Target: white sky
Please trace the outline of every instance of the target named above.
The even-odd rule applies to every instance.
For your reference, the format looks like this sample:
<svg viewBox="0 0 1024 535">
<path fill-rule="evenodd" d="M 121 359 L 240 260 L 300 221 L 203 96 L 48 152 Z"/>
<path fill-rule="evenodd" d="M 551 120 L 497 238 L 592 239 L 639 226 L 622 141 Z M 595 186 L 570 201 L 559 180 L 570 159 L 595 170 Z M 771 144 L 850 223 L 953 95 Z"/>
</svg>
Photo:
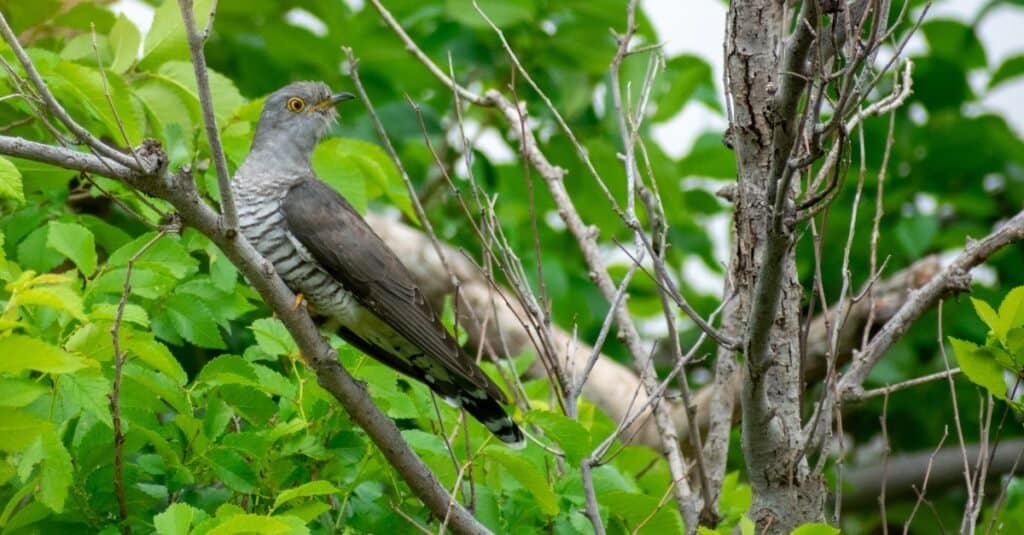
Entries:
<svg viewBox="0 0 1024 535">
<path fill-rule="evenodd" d="M 720 89 L 723 60 L 722 45 L 724 34 L 726 6 L 721 0 L 642 0 L 642 5 L 665 44 L 669 56 L 685 53 L 698 55 L 711 63 Z M 977 33 L 986 48 L 990 68 L 994 69 L 1010 56 L 1024 53 L 1024 9 L 1004 5 L 987 14 Z M 671 154 L 676 156 L 686 153 L 696 136 L 708 129 L 724 129 L 724 121 L 698 104 L 688 105 L 679 116 L 655 129 L 654 134 L 659 143 Z M 1024 76 L 1003 85 L 983 98 L 982 107 L 1005 116 L 1018 134 L 1024 137 Z M 946 0 L 937 2 L 929 11 L 928 19 L 953 18 L 970 22 L 985 0 Z M 988 80 L 987 76 L 971 78 L 972 86 L 981 93 Z M 918 39 L 910 44 L 910 51 L 922 51 L 925 46 L 923 40 Z"/>
</svg>

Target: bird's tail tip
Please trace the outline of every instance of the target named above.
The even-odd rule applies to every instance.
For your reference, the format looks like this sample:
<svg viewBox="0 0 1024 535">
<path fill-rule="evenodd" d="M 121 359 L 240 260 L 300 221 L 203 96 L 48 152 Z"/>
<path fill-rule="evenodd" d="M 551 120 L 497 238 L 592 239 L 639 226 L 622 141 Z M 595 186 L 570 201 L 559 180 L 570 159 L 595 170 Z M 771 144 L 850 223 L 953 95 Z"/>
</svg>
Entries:
<svg viewBox="0 0 1024 535">
<path fill-rule="evenodd" d="M 481 390 L 459 397 L 458 401 L 460 405 L 501 441 L 509 447 L 517 450 L 525 448 L 526 444 L 524 433 L 520 428 L 507 414 L 500 404 Z"/>
</svg>

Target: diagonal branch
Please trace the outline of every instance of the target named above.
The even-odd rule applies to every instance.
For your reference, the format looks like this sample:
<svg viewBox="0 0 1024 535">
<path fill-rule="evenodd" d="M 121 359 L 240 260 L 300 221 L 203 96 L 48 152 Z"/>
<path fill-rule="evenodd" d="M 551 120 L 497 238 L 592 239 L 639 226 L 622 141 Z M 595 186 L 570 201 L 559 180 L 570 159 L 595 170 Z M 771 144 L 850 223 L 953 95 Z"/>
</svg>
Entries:
<svg viewBox="0 0 1024 535">
<path fill-rule="evenodd" d="M 78 143 L 86 145 L 96 152 L 125 167 L 137 169 L 138 165 L 133 158 L 107 145 L 94 136 L 76 122 L 61 105 L 46 85 L 38 71 L 14 34 L 5 16 L 0 11 L 0 34 L 9 45 L 24 69 L 34 88 L 45 104 L 47 109 L 76 137 Z"/>
</svg>

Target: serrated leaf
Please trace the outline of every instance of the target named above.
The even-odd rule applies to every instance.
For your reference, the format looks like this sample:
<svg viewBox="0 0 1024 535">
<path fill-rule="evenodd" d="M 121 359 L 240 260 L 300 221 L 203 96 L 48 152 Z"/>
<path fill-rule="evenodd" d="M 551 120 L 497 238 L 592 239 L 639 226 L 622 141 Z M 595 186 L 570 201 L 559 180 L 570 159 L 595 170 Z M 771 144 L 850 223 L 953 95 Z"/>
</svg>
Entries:
<svg viewBox="0 0 1024 535">
<path fill-rule="evenodd" d="M 267 394 L 254 387 L 236 384 L 226 384 L 217 388 L 216 393 L 241 416 L 253 424 L 262 425 L 277 413 L 277 406 Z"/>
<path fill-rule="evenodd" d="M 204 512 L 185 503 L 176 503 L 171 505 L 161 513 L 157 514 L 153 519 L 154 527 L 159 535 L 188 535 L 190 528 L 194 522 L 200 521 L 207 516 Z"/>
<path fill-rule="evenodd" d="M 203 382 L 212 385 L 235 384 L 250 385 L 259 385 L 259 378 L 254 365 L 242 358 L 235 355 L 223 355 L 215 358 L 204 365 L 196 379 L 196 382 Z"/>
<path fill-rule="evenodd" d="M 230 517 L 209 531 L 207 535 L 229 535 L 255 533 L 274 535 L 281 534 L 289 534 L 300 535 L 309 533 L 308 529 L 303 526 L 301 520 L 295 518 L 266 516 L 251 514 L 237 514 Z"/>
<path fill-rule="evenodd" d="M 109 38 L 110 44 L 113 51 L 113 61 L 109 67 L 113 71 L 120 74 L 126 71 L 135 61 L 138 55 L 141 42 L 141 35 L 138 28 L 122 13 L 117 19 L 110 31 Z"/>
<path fill-rule="evenodd" d="M 683 524 L 678 512 L 674 507 L 664 505 L 658 497 L 635 493 L 615 491 L 599 497 L 602 503 L 611 504 L 611 514 L 623 519 L 630 531 L 636 530 L 643 534 L 683 533 Z"/>
<path fill-rule="evenodd" d="M 222 349 L 226 347 L 209 308 L 202 302 L 188 295 L 175 293 L 164 301 L 163 316 L 167 318 L 178 334 L 187 341 L 201 347 L 217 349 Z"/>
<path fill-rule="evenodd" d="M 179 240 L 169 236 L 164 236 L 146 249 L 139 257 L 133 265 L 137 268 L 166 273 L 178 279 L 183 279 L 195 273 L 198 269 L 198 260 L 191 256 L 185 248 L 181 245 Z M 128 261 L 156 236 L 155 231 L 140 236 L 111 254 L 107 261 L 108 266 L 126 266 Z M 123 283 L 124 278 L 123 273 L 120 279 Z M 133 273 L 133 285 L 136 285 Z"/>
<path fill-rule="evenodd" d="M 102 76 L 99 70 L 69 62 L 62 62 L 55 70 L 50 80 L 51 88 L 61 102 L 71 102 L 82 110 L 98 119 L 103 123 L 107 135 L 121 145 L 125 144 L 125 135 L 127 135 L 127 143 L 134 146 L 140 143 L 145 131 L 145 117 L 140 104 L 133 99 L 127 85 L 120 75 L 112 71 L 104 70 Z"/>
<path fill-rule="evenodd" d="M 230 119 L 235 111 L 247 102 L 238 90 L 231 79 L 210 69 L 208 75 L 213 106 L 217 122 L 222 126 Z M 194 69 L 190 61 L 169 61 L 160 67 L 159 74 L 168 79 L 173 80 L 192 95 L 198 95 L 198 88 L 195 80 Z"/>
<path fill-rule="evenodd" d="M 40 397 L 51 392 L 49 387 L 35 380 L 24 378 L 19 378 L 0 376 L 0 392 L 4 392 L 0 399 L 0 407 L 23 407 L 31 403 Z"/>
<path fill-rule="evenodd" d="M 272 510 L 275 510 L 283 504 L 295 499 L 313 496 L 317 496 L 337 493 L 341 491 L 332 484 L 323 480 L 318 480 L 306 483 L 297 487 L 285 490 L 280 492 L 275 500 Z"/>
<path fill-rule="evenodd" d="M 840 533 L 840 529 L 834 527 L 824 523 L 809 523 L 796 527 L 791 533 L 791 535 L 836 535 Z"/>
<path fill-rule="evenodd" d="M 90 414 L 98 420 L 112 428 L 112 421 L 107 397 L 112 389 L 112 383 L 98 370 L 84 370 L 77 373 L 65 375 L 57 384 L 59 395 L 69 404 Z"/>
<path fill-rule="evenodd" d="M 529 461 L 522 457 L 512 453 L 502 446 L 488 446 L 483 450 L 486 457 L 498 463 L 516 480 L 531 493 L 541 511 L 546 515 L 553 516 L 559 512 L 558 499 L 555 495 L 543 472 Z"/>
<path fill-rule="evenodd" d="M 142 327 L 149 327 L 149 316 L 145 309 L 138 305 L 126 303 L 123 310 L 121 318 L 122 322 L 132 323 Z M 111 303 L 100 303 L 93 305 L 87 318 L 93 321 L 103 321 L 112 322 L 117 318 L 118 305 Z"/>
<path fill-rule="evenodd" d="M 323 170 L 331 177 L 330 173 L 339 174 L 338 166 L 357 171 L 361 176 L 365 185 L 366 198 L 371 199 L 382 195 L 414 221 L 418 220 L 409 197 L 408 191 L 394 163 L 383 149 L 378 145 L 357 139 L 345 138 L 334 138 L 321 143 L 317 150 L 331 155 L 331 161 L 336 162 L 331 168 Z M 346 195 L 345 189 L 353 187 L 342 182 L 336 185 L 342 195 Z M 346 176 L 336 176 L 335 180 L 351 183 L 352 179 Z M 354 189 L 350 194 L 356 194 Z"/>
<path fill-rule="evenodd" d="M 187 60 L 190 56 L 183 22 L 178 2 L 166 1 L 159 5 L 155 11 L 152 25 L 145 38 L 143 55 L 139 63 L 140 68 L 144 70 L 150 70 L 163 63 L 170 60 Z M 202 31 L 208 19 L 211 0 L 195 0 L 193 8 L 194 17 L 198 30 Z"/>
<path fill-rule="evenodd" d="M 206 438 L 212 442 L 218 439 L 224 431 L 226 427 L 230 422 L 234 414 L 230 406 L 219 396 L 208 396 L 204 411 L 202 426 L 203 432 Z"/>
<path fill-rule="evenodd" d="M 250 327 L 254 334 L 258 346 L 264 351 L 271 355 L 293 355 L 297 350 L 297 346 L 291 336 L 287 329 L 280 320 L 273 318 L 262 318 L 254 321 Z"/>
<path fill-rule="evenodd" d="M 90 365 L 88 360 L 75 356 L 60 348 L 38 339 L 22 335 L 11 335 L 0 339 L 0 372 L 15 373 L 25 370 L 29 370 L 54 374 L 70 373 Z"/>
<path fill-rule="evenodd" d="M 42 450 L 43 456 L 41 466 L 39 500 L 56 513 L 63 513 L 65 500 L 73 478 L 74 470 L 70 455 L 54 431 L 42 434 Z"/>
<path fill-rule="evenodd" d="M 25 200 L 21 174 L 17 167 L 7 158 L 0 156 L 0 198 L 9 198 L 24 204 Z"/>
<path fill-rule="evenodd" d="M 219 479 L 229 488 L 239 493 L 250 493 L 255 492 L 259 485 L 258 477 L 254 469 L 241 455 L 234 451 L 225 449 L 213 449 L 208 452 L 206 458 Z"/>
<path fill-rule="evenodd" d="M 49 224 L 50 229 L 47 238 L 47 246 L 68 257 L 79 269 L 84 275 L 89 276 L 95 272 L 97 261 L 97 257 L 95 245 L 95 239 L 91 231 L 76 223 L 65 223 L 54 221 Z"/>
<path fill-rule="evenodd" d="M 53 432 L 53 424 L 16 408 L 0 408 L 0 451 L 11 452 L 19 452 L 32 444 L 45 432 Z"/>
<path fill-rule="evenodd" d="M 986 302 L 977 298 L 971 297 L 971 301 L 976 313 L 985 325 L 998 334 L 1000 330 L 999 314 Z M 1000 337 L 1001 339 L 1005 338 L 1005 331 Z"/>
<path fill-rule="evenodd" d="M 75 318 L 79 320 L 85 320 L 81 295 L 66 285 L 38 285 L 27 289 L 19 291 L 14 295 L 14 301 L 19 306 L 30 305 L 47 307 L 68 312 Z"/>
<path fill-rule="evenodd" d="M 180 386 L 187 382 L 187 375 L 181 365 L 166 346 L 160 342 L 150 333 L 125 329 L 122 333 L 121 346 L 127 358 L 136 358 L 144 363 L 149 367 L 162 373 Z"/>
<path fill-rule="evenodd" d="M 1002 335 L 1001 340 L 1005 341 L 1006 333 L 1011 329 L 1018 327 L 1024 326 L 1024 285 L 1011 290 L 1004 298 L 999 307 L 999 317 L 1002 330 Z"/>
<path fill-rule="evenodd" d="M 578 422 L 568 418 L 563 415 L 545 411 L 533 410 L 526 415 L 526 420 L 541 428 L 549 438 L 557 443 L 571 464 L 578 465 L 581 460 L 591 452 L 591 433 Z"/>
<path fill-rule="evenodd" d="M 950 337 L 949 339 L 962 372 L 974 383 L 986 389 L 993 395 L 1001 399 L 1006 399 L 1006 385 L 1003 378 L 1003 368 L 996 362 L 995 358 L 986 352 L 980 347 L 970 342 Z"/>
</svg>

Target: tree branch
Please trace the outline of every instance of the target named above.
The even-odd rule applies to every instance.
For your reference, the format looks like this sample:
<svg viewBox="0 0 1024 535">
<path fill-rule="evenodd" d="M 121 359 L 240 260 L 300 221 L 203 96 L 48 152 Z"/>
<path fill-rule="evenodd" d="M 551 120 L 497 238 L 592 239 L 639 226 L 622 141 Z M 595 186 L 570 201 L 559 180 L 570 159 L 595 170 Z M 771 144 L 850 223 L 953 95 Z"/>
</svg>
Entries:
<svg viewBox="0 0 1024 535">
<path fill-rule="evenodd" d="M 238 224 L 237 212 L 230 185 L 230 178 L 217 124 L 209 83 L 208 72 L 204 52 L 205 37 L 199 35 L 195 19 L 192 0 L 178 0 L 189 45 L 199 98 L 202 109 L 206 133 L 216 173 L 223 219 L 222 225 L 231 237 L 237 234 Z M 208 33 L 214 16 L 213 8 L 211 9 L 209 23 L 204 33 Z"/>
</svg>

